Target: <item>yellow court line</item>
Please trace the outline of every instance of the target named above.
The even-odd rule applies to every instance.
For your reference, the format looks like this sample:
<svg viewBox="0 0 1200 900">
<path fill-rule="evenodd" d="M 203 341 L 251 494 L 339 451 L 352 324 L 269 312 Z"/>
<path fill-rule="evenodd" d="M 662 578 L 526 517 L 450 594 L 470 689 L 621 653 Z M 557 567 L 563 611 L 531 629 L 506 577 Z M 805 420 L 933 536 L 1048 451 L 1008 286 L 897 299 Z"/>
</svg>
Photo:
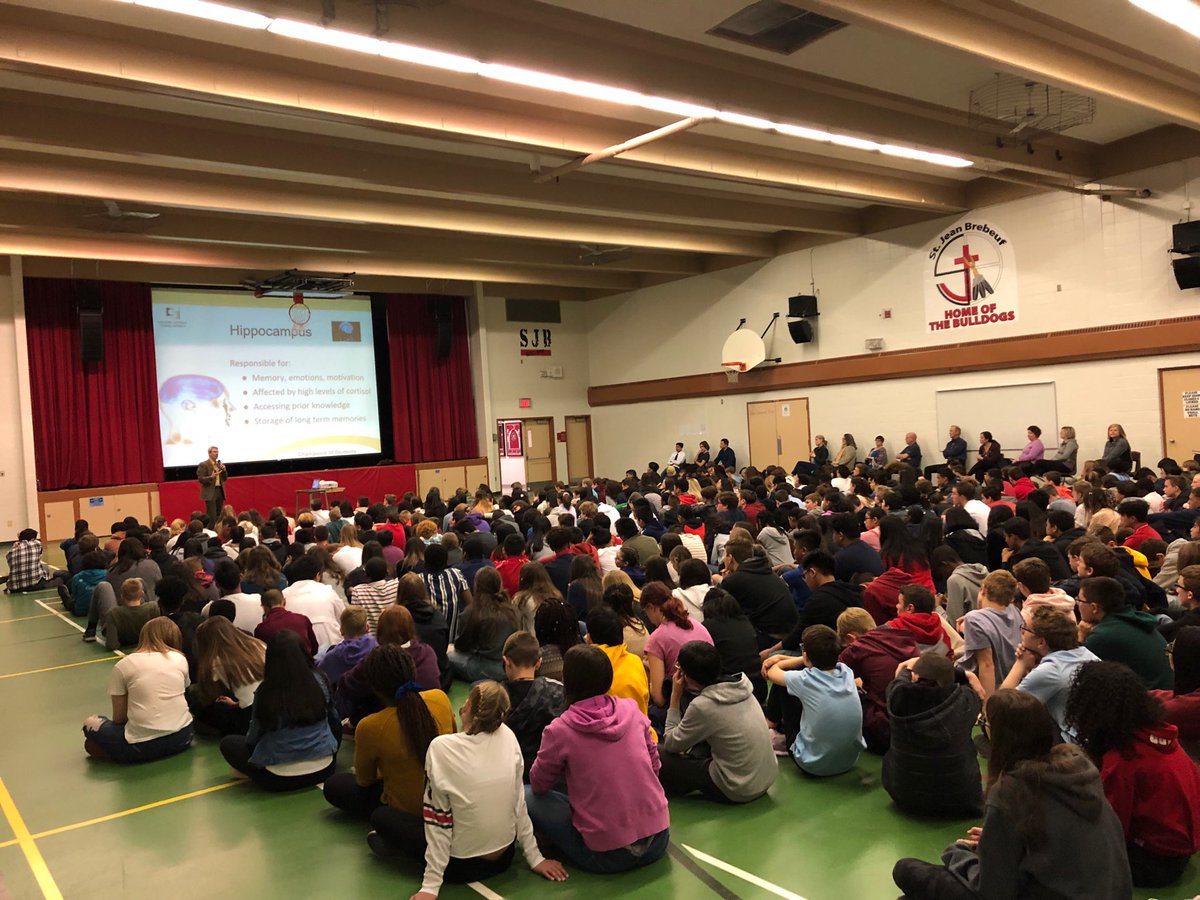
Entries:
<svg viewBox="0 0 1200 900">
<path fill-rule="evenodd" d="M 41 839 L 99 824 L 200 796 L 216 792 L 246 782 L 243 777 L 219 784 L 180 795 L 111 814 L 51 829 L 32 835 L 32 839 Z"/>
<path fill-rule="evenodd" d="M 0 674 L 0 679 L 6 679 L 81 666 L 102 662 L 111 662 L 120 658 L 118 655 L 114 655 L 78 662 L 41 668 L 14 673 Z"/>
<path fill-rule="evenodd" d="M 15 842 L 19 844 L 25 857 L 46 900 L 62 900 L 63 896 L 57 885 L 36 844 L 17 808 L 2 778 L 0 778 L 0 806 L 15 836 Z"/>
<path fill-rule="evenodd" d="M 53 612 L 50 612 L 41 614 L 8 619 L 4 620 L 0 620 L 0 624 L 5 624 L 30 620 L 51 617 L 55 615 Z"/>
</svg>

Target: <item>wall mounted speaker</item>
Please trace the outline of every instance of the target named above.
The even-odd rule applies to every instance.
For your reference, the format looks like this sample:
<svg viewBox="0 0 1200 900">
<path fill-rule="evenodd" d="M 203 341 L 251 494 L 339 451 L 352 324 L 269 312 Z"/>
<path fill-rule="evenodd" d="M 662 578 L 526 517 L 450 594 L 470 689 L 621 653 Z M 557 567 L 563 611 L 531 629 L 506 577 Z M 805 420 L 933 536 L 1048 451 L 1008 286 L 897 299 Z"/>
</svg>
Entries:
<svg viewBox="0 0 1200 900">
<path fill-rule="evenodd" d="M 97 362 L 102 360 L 104 348 L 102 323 L 103 315 L 103 304 L 98 281 L 75 281 L 74 286 L 74 297 L 79 323 L 81 361 L 86 362 Z"/>
<path fill-rule="evenodd" d="M 1189 256 L 1173 260 L 1172 265 L 1177 283 L 1180 289 L 1200 288 L 1200 255 L 1195 256 Z"/>
<path fill-rule="evenodd" d="M 435 328 L 434 334 L 435 346 L 435 354 L 437 359 L 446 359 L 451 355 L 453 321 L 451 308 L 444 303 L 434 300 L 431 305 Z"/>
<path fill-rule="evenodd" d="M 808 318 L 819 316 L 818 305 L 818 298 L 813 295 L 796 295 L 788 298 L 789 307 L 788 312 L 788 317 L 799 318 Z"/>
<path fill-rule="evenodd" d="M 1181 254 L 1193 254 L 1200 253 L 1200 220 L 1174 224 L 1172 228 L 1172 234 L 1173 240 L 1172 251 Z"/>
<path fill-rule="evenodd" d="M 797 344 L 803 344 L 812 342 L 814 337 L 814 330 L 812 324 L 806 320 L 788 322 L 788 328 L 792 341 Z"/>
</svg>

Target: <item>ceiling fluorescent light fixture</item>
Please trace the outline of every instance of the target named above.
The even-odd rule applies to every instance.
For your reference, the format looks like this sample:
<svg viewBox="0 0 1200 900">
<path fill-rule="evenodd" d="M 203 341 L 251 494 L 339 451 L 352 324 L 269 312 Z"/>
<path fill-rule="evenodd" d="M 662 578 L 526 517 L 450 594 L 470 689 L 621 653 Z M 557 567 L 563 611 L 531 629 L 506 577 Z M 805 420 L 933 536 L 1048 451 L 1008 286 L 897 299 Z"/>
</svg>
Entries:
<svg viewBox="0 0 1200 900">
<path fill-rule="evenodd" d="M 257 13 L 202 0 L 132 0 L 133 4 L 138 6 L 187 15 L 219 23 L 260 30 L 266 29 L 272 22 L 271 18 Z"/>
<path fill-rule="evenodd" d="M 628 89 L 497 63 L 486 63 L 471 58 L 283 18 L 272 19 L 256 13 L 201 0 L 119 0 L 126 3 L 189 15 L 243 27 L 265 29 L 280 36 L 463 74 L 474 74 L 511 84 L 604 102 L 641 108 L 687 118 L 711 118 L 727 124 L 896 157 L 946 167 L 960 168 L 973 166 L 972 161 L 961 157 L 879 142 L 803 126 L 774 122 L 764 118 L 643 93 Z M 1197 8 L 1184 0 L 1130 0 L 1141 7 L 1181 5 Z"/>
<path fill-rule="evenodd" d="M 1129 0 L 1133 5 L 1187 32 L 1196 37 L 1200 37 L 1200 5 L 1190 0 Z"/>
</svg>

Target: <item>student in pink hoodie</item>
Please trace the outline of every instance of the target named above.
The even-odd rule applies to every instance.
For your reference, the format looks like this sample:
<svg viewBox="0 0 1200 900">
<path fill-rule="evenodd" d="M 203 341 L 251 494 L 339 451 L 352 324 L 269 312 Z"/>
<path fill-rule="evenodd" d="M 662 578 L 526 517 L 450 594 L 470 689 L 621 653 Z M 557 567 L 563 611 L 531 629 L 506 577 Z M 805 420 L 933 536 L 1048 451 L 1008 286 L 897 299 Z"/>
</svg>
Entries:
<svg viewBox="0 0 1200 900">
<path fill-rule="evenodd" d="M 588 644 L 572 646 L 564 656 L 563 679 L 567 710 L 545 729 L 526 791 L 526 803 L 535 828 L 547 836 L 566 859 L 582 869 L 601 874 L 617 873 L 645 866 L 665 855 L 669 842 L 669 815 L 667 801 L 658 778 L 660 761 L 649 723 L 633 701 L 607 696 L 614 674 L 608 656 L 597 646 Z M 565 781 L 566 793 L 554 789 Z"/>
<path fill-rule="evenodd" d="M 1049 568 L 1045 562 L 1036 558 L 1028 558 L 1022 560 L 1013 567 L 1012 572 L 1018 583 L 1018 589 L 1023 598 L 1021 608 L 1025 624 L 1031 625 L 1034 610 L 1043 606 L 1052 608 L 1073 618 L 1075 617 L 1075 599 L 1062 590 L 1051 586 L 1052 577 Z"/>
</svg>

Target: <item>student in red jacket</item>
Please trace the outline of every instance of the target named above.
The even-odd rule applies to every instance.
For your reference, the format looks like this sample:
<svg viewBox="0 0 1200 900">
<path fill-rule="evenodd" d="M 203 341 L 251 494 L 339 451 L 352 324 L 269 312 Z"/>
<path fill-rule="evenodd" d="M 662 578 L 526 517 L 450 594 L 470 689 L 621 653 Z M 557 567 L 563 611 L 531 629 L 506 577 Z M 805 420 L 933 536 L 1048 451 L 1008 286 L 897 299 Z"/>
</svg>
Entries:
<svg viewBox="0 0 1200 900">
<path fill-rule="evenodd" d="M 870 614 L 863 608 L 849 608 L 840 614 L 837 620 L 837 632 L 842 648 L 838 661 L 848 666 L 860 682 L 863 711 L 863 735 L 869 752 L 885 754 L 890 746 L 890 723 L 886 703 L 886 692 L 889 684 L 895 679 L 898 665 L 919 655 L 916 641 L 911 633 L 902 629 L 876 626 Z"/>
<path fill-rule="evenodd" d="M 512 533 L 505 538 L 502 548 L 502 554 L 497 554 L 494 558 L 495 565 L 501 577 L 502 584 L 509 597 L 515 597 L 519 590 L 519 579 L 521 567 L 531 560 L 525 552 L 525 542 L 520 534 Z"/>
<path fill-rule="evenodd" d="M 1174 681 L 1173 690 L 1152 690 L 1151 695 L 1163 703 L 1167 722 L 1177 727 L 1181 745 L 1193 759 L 1200 759 L 1200 627 L 1186 627 L 1179 630 L 1171 646 Z"/>
<path fill-rule="evenodd" d="M 1139 677 L 1128 666 L 1112 662 L 1094 662 L 1079 666 L 1066 705 L 1066 722 L 1101 771 L 1105 794 L 1124 827 L 1133 883 L 1140 887 L 1165 887 L 1179 881 L 1193 853 L 1200 849 L 1200 772 L 1178 743 L 1178 728 L 1165 722 L 1163 704 L 1148 693 Z"/>
<path fill-rule="evenodd" d="M 888 622 L 886 627 L 907 631 L 913 636 L 920 652 L 935 650 L 953 658 L 953 644 L 944 620 L 936 611 L 936 601 L 931 591 L 922 585 L 912 584 L 901 589 L 897 617 Z"/>
</svg>

